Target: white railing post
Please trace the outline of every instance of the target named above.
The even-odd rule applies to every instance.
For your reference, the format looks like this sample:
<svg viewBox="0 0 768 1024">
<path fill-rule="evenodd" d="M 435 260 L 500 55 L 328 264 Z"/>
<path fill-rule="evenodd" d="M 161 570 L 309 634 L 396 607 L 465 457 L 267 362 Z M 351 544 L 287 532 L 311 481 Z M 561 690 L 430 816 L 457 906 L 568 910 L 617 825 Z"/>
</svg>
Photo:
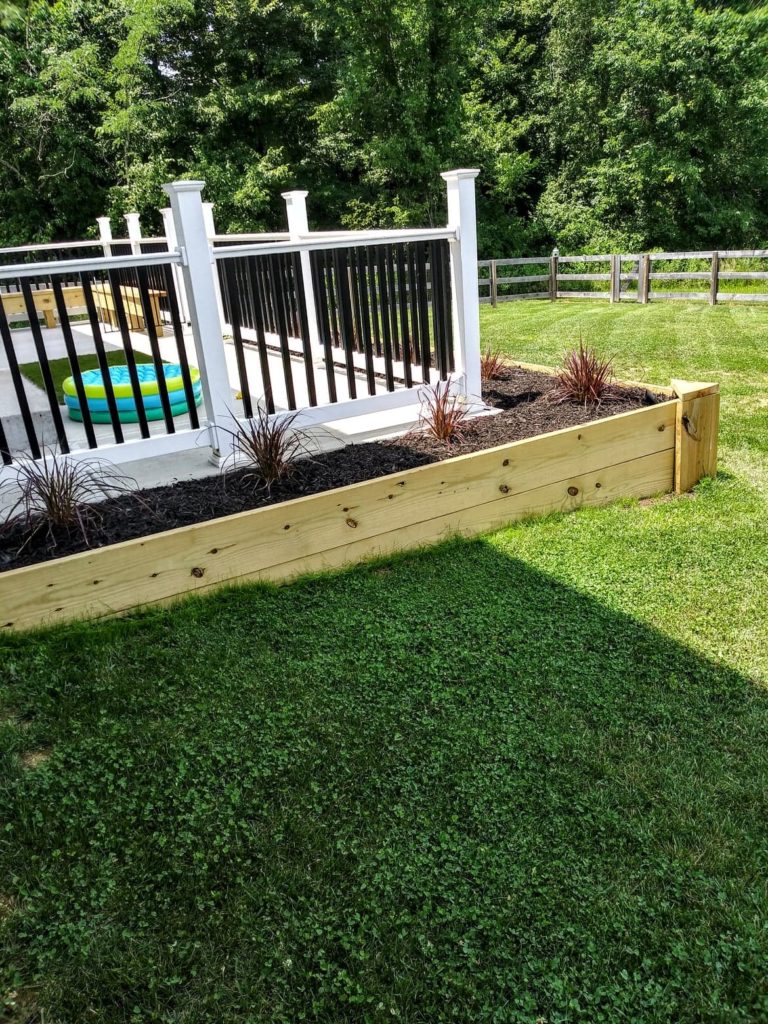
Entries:
<svg viewBox="0 0 768 1024">
<path fill-rule="evenodd" d="M 97 217 L 97 223 L 99 231 L 99 238 L 103 251 L 105 257 L 112 257 L 112 252 L 111 244 L 112 240 L 111 222 L 109 217 L 105 216 Z"/>
<path fill-rule="evenodd" d="M 123 215 L 127 225 L 128 238 L 131 244 L 131 248 L 133 255 L 141 255 L 141 242 L 142 238 L 140 222 L 140 218 L 139 213 L 134 212 Z"/>
<path fill-rule="evenodd" d="M 216 233 L 213 209 L 213 203 L 206 202 L 202 204 L 203 216 L 208 240 L 211 248 L 215 247 L 213 240 Z M 226 320 L 221 292 L 220 280 L 217 267 L 214 262 L 213 266 L 214 274 L 214 283 L 217 305 L 222 331 L 224 331 L 226 326 Z"/>
<path fill-rule="evenodd" d="M 214 459 L 225 458 L 232 453 L 232 439 L 226 432 L 235 428 L 233 392 L 230 384 L 215 285 L 217 275 L 207 231 L 201 195 L 205 183 L 200 181 L 178 181 L 162 186 L 170 200 L 176 238 L 182 254 L 184 282 L 204 397 L 209 419 L 209 425 Z"/>
<path fill-rule="evenodd" d="M 453 318 L 456 364 L 456 372 L 463 375 L 463 391 L 466 396 L 476 400 L 482 399 L 479 309 L 479 288 L 477 262 L 477 240 L 475 194 L 475 179 L 480 171 L 476 169 L 458 169 L 441 173 L 447 185 L 448 227 L 456 231 L 458 238 L 450 240 Z"/>
<path fill-rule="evenodd" d="M 309 343 L 315 359 L 321 360 L 324 356 L 318 325 L 311 268 L 310 256 L 309 252 L 300 252 L 302 280 L 309 331 Z M 308 220 L 306 203 L 307 191 L 296 190 L 282 193 L 286 205 L 289 235 L 291 241 L 299 241 L 301 237 L 309 234 Z"/>
<path fill-rule="evenodd" d="M 180 315 L 185 323 L 190 323 L 189 309 L 184 284 L 184 277 L 182 268 L 175 264 L 172 269 L 178 299 Z M 168 251 L 175 252 L 179 244 L 176 235 L 172 209 L 167 207 L 160 210 Z"/>
</svg>

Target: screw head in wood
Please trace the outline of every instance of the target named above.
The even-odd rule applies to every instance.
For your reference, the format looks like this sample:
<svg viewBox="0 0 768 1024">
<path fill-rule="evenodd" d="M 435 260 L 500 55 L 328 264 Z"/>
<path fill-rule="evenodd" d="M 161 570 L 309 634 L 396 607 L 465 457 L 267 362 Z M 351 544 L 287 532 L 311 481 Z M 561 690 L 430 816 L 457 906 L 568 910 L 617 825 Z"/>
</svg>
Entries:
<svg viewBox="0 0 768 1024">
<path fill-rule="evenodd" d="M 579 491 L 578 487 L 573 486 L 569 486 L 567 490 L 567 492 L 570 496 L 574 496 L 578 495 Z"/>
</svg>

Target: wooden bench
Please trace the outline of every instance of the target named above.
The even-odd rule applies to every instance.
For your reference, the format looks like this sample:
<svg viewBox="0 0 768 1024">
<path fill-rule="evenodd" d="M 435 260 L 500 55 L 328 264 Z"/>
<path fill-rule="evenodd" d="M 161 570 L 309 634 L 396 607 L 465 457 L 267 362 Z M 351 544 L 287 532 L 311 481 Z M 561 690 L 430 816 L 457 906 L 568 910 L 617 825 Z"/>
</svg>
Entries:
<svg viewBox="0 0 768 1024">
<path fill-rule="evenodd" d="M 133 331 L 144 331 L 145 324 L 139 288 L 132 286 L 121 286 L 120 291 L 129 328 Z M 99 320 L 115 328 L 119 327 L 114 300 L 110 286 L 99 282 L 93 282 L 92 291 Z M 32 290 L 33 299 L 36 310 L 43 314 L 46 328 L 55 328 L 57 312 L 53 288 Z M 16 293 L 3 293 L 1 296 L 6 315 L 27 314 L 23 293 Z M 84 308 L 86 304 L 82 286 L 61 286 L 66 309 Z M 162 329 L 162 320 L 160 308 L 160 298 L 167 294 L 163 291 L 150 289 L 148 293 L 154 324 L 157 329 Z"/>
</svg>

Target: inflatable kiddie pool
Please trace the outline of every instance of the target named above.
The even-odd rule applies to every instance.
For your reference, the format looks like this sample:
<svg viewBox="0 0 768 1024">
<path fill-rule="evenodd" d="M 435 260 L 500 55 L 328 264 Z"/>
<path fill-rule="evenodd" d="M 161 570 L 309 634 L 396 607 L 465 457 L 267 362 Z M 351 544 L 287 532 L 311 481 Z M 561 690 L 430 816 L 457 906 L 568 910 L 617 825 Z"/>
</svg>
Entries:
<svg viewBox="0 0 768 1024">
<path fill-rule="evenodd" d="M 115 397 L 119 421 L 130 423 L 138 421 L 137 407 L 127 365 L 109 366 L 109 374 Z M 156 420 L 164 418 L 156 368 L 152 363 L 139 363 L 136 367 L 140 390 L 140 399 L 147 420 Z M 97 423 L 109 423 L 111 419 L 102 372 L 97 369 L 82 372 L 81 378 L 91 420 Z M 177 416 L 189 411 L 179 364 L 164 364 L 163 369 L 172 415 Z M 73 376 L 69 376 L 63 383 L 64 399 L 71 419 L 82 423 L 83 416 Z M 200 406 L 202 399 L 202 394 L 199 371 L 194 367 L 189 368 L 195 405 Z"/>
</svg>

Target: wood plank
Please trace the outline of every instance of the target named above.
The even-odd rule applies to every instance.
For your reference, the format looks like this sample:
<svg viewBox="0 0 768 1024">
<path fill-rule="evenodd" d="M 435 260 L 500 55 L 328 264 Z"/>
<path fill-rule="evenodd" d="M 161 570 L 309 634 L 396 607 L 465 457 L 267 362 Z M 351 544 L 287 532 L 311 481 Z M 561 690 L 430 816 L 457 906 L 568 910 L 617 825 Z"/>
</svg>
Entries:
<svg viewBox="0 0 768 1024">
<path fill-rule="evenodd" d="M 542 275 L 521 275 L 497 278 L 497 284 L 513 284 L 534 283 L 549 282 L 549 274 Z"/>
<path fill-rule="evenodd" d="M 664 299 L 675 300 L 709 300 L 709 292 L 684 292 L 672 291 L 668 292 L 664 291 L 649 291 L 649 299 L 664 300 Z"/>
<path fill-rule="evenodd" d="M 116 614 L 141 604 L 167 604 L 193 593 L 203 593 L 225 585 L 262 580 L 284 581 L 306 573 L 331 569 L 459 535 L 467 536 L 491 530 L 530 516 L 606 504 L 620 497 L 644 497 L 671 490 L 674 467 L 674 447 L 663 451 L 604 467 L 591 473 L 575 474 L 562 481 L 547 483 L 524 493 L 494 498 L 492 502 L 438 515 L 364 538 L 349 540 L 333 548 L 325 548 L 281 562 L 263 565 L 253 562 L 243 563 L 237 577 L 219 578 L 188 576 L 182 589 L 153 596 L 144 589 L 124 594 L 124 599 L 131 603 L 108 602 L 89 596 L 43 610 L 28 601 L 16 608 L 13 622 L 4 621 L 0 628 L 23 629 L 79 617 L 99 617 Z M 51 582 L 35 581 L 29 583 L 44 595 Z M 100 553 L 115 549 L 104 548 Z"/>
<path fill-rule="evenodd" d="M 710 280 L 710 271 L 693 271 L 691 272 L 651 272 L 650 277 L 651 281 L 670 280 Z"/>
<path fill-rule="evenodd" d="M 559 290 L 557 293 L 557 298 L 597 299 L 610 299 L 610 292 L 606 290 L 591 292 L 571 290 Z"/>
<path fill-rule="evenodd" d="M 290 561 L 306 559 L 326 551 L 393 531 L 409 529 L 416 523 L 525 493 L 622 462 L 629 462 L 675 449 L 674 425 L 678 402 L 670 402 L 379 479 L 208 522 L 0 574 L 0 628 L 22 628 L 40 621 L 106 614 L 165 599 L 211 583 L 218 584 Z"/>
<path fill-rule="evenodd" d="M 597 281 L 606 282 L 611 280 L 611 273 L 562 273 L 558 275 L 558 282 L 563 282 L 574 281 L 578 282 L 589 281 Z"/>
<path fill-rule="evenodd" d="M 719 275 L 720 279 L 743 280 L 768 280 L 768 271 L 751 271 L 747 272 L 727 271 L 721 271 Z"/>
<path fill-rule="evenodd" d="M 611 259 L 611 254 L 607 254 L 603 255 L 589 255 L 563 256 L 559 257 L 560 263 L 587 263 L 604 262 L 609 263 Z"/>
<path fill-rule="evenodd" d="M 715 477 L 717 472 L 717 454 L 720 398 L 718 385 L 695 382 L 673 381 L 673 386 L 680 397 L 677 407 L 675 434 L 675 492 L 682 493 L 689 490 L 704 477 Z"/>
<path fill-rule="evenodd" d="M 717 296 L 718 302 L 727 301 L 761 302 L 768 301 L 768 293 L 745 293 L 718 291 Z"/>
<path fill-rule="evenodd" d="M 674 451 L 670 449 L 652 455 L 607 467 L 593 473 L 574 476 L 565 481 L 544 485 L 529 492 L 416 523 L 403 529 L 389 531 L 368 539 L 357 541 L 304 558 L 297 559 L 254 572 L 237 582 L 271 581 L 284 582 L 309 573 L 335 570 L 367 559 L 376 558 L 434 543 L 456 536 L 470 536 L 495 530 L 525 518 L 557 512 L 572 512 L 584 507 L 599 507 L 623 497 L 642 498 L 668 492 L 673 475 Z M 213 585 L 199 590 L 212 590 Z"/>
</svg>

